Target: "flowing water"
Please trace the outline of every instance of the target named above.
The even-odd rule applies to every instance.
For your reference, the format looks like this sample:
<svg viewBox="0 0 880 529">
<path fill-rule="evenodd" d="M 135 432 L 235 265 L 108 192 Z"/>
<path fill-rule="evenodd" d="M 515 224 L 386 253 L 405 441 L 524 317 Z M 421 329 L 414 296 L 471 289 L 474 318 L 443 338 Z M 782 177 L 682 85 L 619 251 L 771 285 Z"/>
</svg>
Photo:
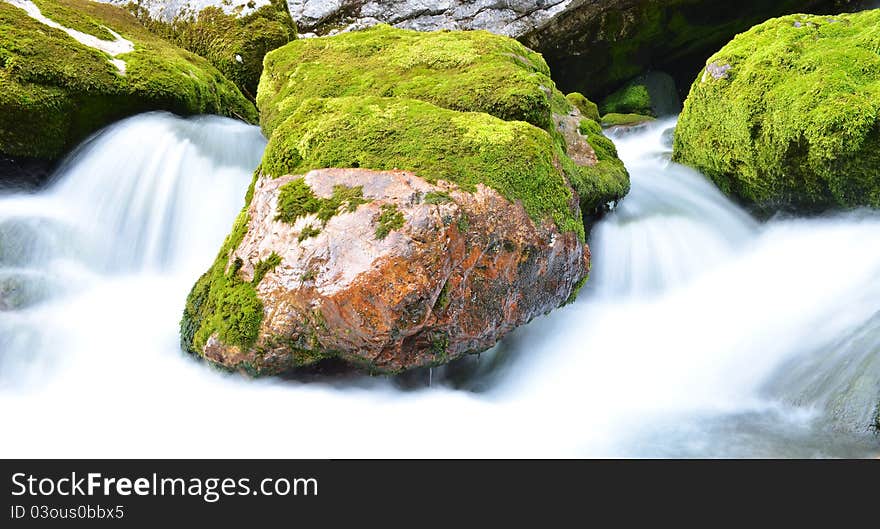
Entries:
<svg viewBox="0 0 880 529">
<path fill-rule="evenodd" d="M 632 192 L 591 234 L 594 267 L 591 281 L 577 302 L 517 330 L 492 351 L 471 360 L 463 369 L 433 372 L 433 386 L 410 389 L 383 377 L 330 381 L 252 380 L 214 370 L 179 351 L 177 325 L 188 289 L 211 262 L 238 210 L 265 143 L 257 128 L 221 118 L 180 119 L 166 114 L 146 114 L 120 122 L 86 143 L 68 159 L 51 184 L 39 192 L 0 195 L 0 414 L 6 426 L 0 448 L 4 457 L 555 457 L 559 456 L 684 457 L 871 457 L 880 453 L 880 443 L 870 429 L 880 389 L 880 215 L 865 210 L 821 219 L 775 219 L 761 225 L 731 203 L 698 173 L 668 162 L 667 121 L 615 138 L 633 181 Z"/>
</svg>

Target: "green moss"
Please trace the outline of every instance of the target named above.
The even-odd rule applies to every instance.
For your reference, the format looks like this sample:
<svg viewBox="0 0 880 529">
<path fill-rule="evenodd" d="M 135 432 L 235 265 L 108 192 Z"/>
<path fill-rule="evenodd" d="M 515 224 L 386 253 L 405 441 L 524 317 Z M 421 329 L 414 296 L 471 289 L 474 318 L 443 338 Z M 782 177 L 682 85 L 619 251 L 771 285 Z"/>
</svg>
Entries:
<svg viewBox="0 0 880 529">
<path fill-rule="evenodd" d="M 298 237 L 298 241 L 301 242 L 309 238 L 317 236 L 321 232 L 321 228 L 315 226 L 311 224 L 304 226 Z"/>
<path fill-rule="evenodd" d="M 439 357 L 439 364 L 445 363 L 449 344 L 449 338 L 447 334 L 442 332 L 436 332 L 432 335 L 430 344 L 432 353 Z"/>
<path fill-rule="evenodd" d="M 599 111 L 597 105 L 588 99 L 582 94 L 578 92 L 573 92 L 566 95 L 566 99 L 574 106 L 578 109 L 583 117 L 597 121 L 600 119 Z"/>
<path fill-rule="evenodd" d="M 655 118 L 646 115 L 636 114 L 621 114 L 611 113 L 603 116 L 601 120 L 601 125 L 604 127 L 621 126 L 633 126 L 645 123 L 654 120 Z"/>
<path fill-rule="evenodd" d="M 377 220 L 377 227 L 375 231 L 375 237 L 378 239 L 384 239 L 391 231 L 396 230 L 402 227 L 405 220 L 403 215 L 394 204 L 383 204 L 380 209 L 380 214 Z"/>
<path fill-rule="evenodd" d="M 674 160 L 699 168 L 717 183 L 723 191 L 762 211 L 789 209 L 811 212 L 833 207 L 880 206 L 880 34 L 880 10 L 834 16 L 793 15 L 768 21 L 737 37 L 707 61 L 707 66 L 692 86 L 674 138 Z"/>
<path fill-rule="evenodd" d="M 444 284 L 433 306 L 432 311 L 435 314 L 439 313 L 446 309 L 450 302 L 450 289 L 448 279 Z"/>
<path fill-rule="evenodd" d="M 351 32 L 331 37 L 298 40 L 267 54 L 265 61 L 266 70 L 261 78 L 257 101 L 261 111 L 261 124 L 266 135 L 271 136 L 276 128 L 307 99 L 316 97 L 367 96 L 402 97 L 421 100 L 452 110 L 485 112 L 505 120 L 522 120 L 553 133 L 554 127 L 551 113 L 555 110 L 569 111 L 571 105 L 555 87 L 549 69 L 541 56 L 512 39 L 480 31 L 415 32 L 381 25 L 367 30 Z"/>
<path fill-rule="evenodd" d="M 126 74 L 122 75 L 103 52 L 82 45 L 62 31 L 45 25 L 29 17 L 24 10 L 0 1 L 0 142 L 0 154 L 55 160 L 94 131 L 118 119 L 147 110 L 165 110 L 184 115 L 210 113 L 239 117 L 249 121 L 256 121 L 256 110 L 228 80 L 204 59 L 169 44 L 151 34 L 129 13 L 115 6 L 79 0 L 41 0 L 39 5 L 83 31 L 106 25 L 135 44 L 135 51 L 116 57 L 126 62 Z"/>
<path fill-rule="evenodd" d="M 592 166 L 576 166 L 572 163 L 564 162 L 565 169 L 573 186 L 581 198 L 581 208 L 584 216 L 590 218 L 599 216 L 609 210 L 609 206 L 623 198 L 629 192 L 630 186 L 629 175 L 623 163 L 619 158 L 614 143 L 602 133 L 601 127 L 596 121 L 589 119 L 582 119 L 579 125 L 579 132 L 586 137 L 595 152 L 598 163 Z"/>
<path fill-rule="evenodd" d="M 456 222 L 456 226 L 460 233 L 466 234 L 470 228 L 470 222 L 469 218 L 466 214 L 462 214 Z"/>
<path fill-rule="evenodd" d="M 113 41 L 115 38 L 107 29 L 104 22 L 99 19 L 95 18 L 84 12 L 72 10 L 57 2 L 50 0 L 31 0 L 40 10 L 43 15 L 64 27 L 92 35 L 103 40 Z"/>
<path fill-rule="evenodd" d="M 186 49 L 206 58 L 241 89 L 251 100 L 255 99 L 260 76 L 262 72 L 264 55 L 296 38 L 296 27 L 290 16 L 286 0 L 272 0 L 270 3 L 243 17 L 225 14 L 219 7 L 207 7 L 193 17 L 182 17 L 169 22 L 152 19 L 146 9 L 133 3 L 130 7 L 142 23 L 153 32 Z"/>
<path fill-rule="evenodd" d="M 316 197 L 310 188 L 301 177 L 282 186 L 280 190 L 275 220 L 279 220 L 292 224 L 299 218 L 315 213 L 324 225 L 331 218 L 337 214 L 340 208 L 352 213 L 361 204 L 371 202 L 363 197 L 362 186 L 350 187 L 339 185 L 334 186 L 332 196 L 328 199 Z"/>
<path fill-rule="evenodd" d="M 207 341 L 215 332 L 224 343 L 248 349 L 255 343 L 263 317 L 263 306 L 256 293 L 254 283 L 245 281 L 240 276 L 241 260 L 237 259 L 227 268 L 230 254 L 241 242 L 246 234 L 249 217 L 247 211 L 250 203 L 246 203 L 236 220 L 217 257 L 209 270 L 199 278 L 188 296 L 181 322 L 181 348 L 200 357 Z"/>
<path fill-rule="evenodd" d="M 562 231 L 574 231 L 583 236 L 583 224 L 577 213 L 569 205 L 572 193 L 556 164 L 568 159 L 546 132 L 521 121 L 504 121 L 486 114 L 454 112 L 424 102 L 400 98 L 349 97 L 305 100 L 274 132 L 264 153 L 263 170 L 271 176 L 302 174 L 312 169 L 328 167 L 360 167 L 381 170 L 399 169 L 412 171 L 432 183 L 442 179 L 456 184 L 471 192 L 479 182 L 493 188 L 510 200 L 520 200 L 535 221 L 551 218 Z"/>
<path fill-rule="evenodd" d="M 434 205 L 447 203 L 452 202 L 452 199 L 448 192 L 432 192 L 425 193 L 424 200 L 425 204 L 432 204 Z"/>
<path fill-rule="evenodd" d="M 600 110 L 603 115 L 612 114 L 639 114 L 648 116 L 653 115 L 651 96 L 648 89 L 645 85 L 638 83 L 630 83 L 607 97 L 601 102 Z"/>
<path fill-rule="evenodd" d="M 569 297 L 563 305 L 568 305 L 575 302 L 580 292 L 583 288 L 589 281 L 589 274 L 585 275 L 576 285 Z"/>
<path fill-rule="evenodd" d="M 261 282 L 265 274 L 275 269 L 281 262 L 281 257 L 273 251 L 267 259 L 259 262 L 254 268 L 252 284 L 256 286 Z"/>
</svg>

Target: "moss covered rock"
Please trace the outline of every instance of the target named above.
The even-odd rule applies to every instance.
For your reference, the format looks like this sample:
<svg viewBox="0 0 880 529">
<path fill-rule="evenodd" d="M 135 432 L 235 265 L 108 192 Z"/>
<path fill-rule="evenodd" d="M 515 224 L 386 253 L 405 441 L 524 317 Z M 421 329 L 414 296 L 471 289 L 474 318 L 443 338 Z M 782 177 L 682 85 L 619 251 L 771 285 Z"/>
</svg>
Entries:
<svg viewBox="0 0 880 529">
<path fill-rule="evenodd" d="M 263 129 L 270 139 L 243 211 L 211 269 L 197 283 L 189 297 L 181 326 L 182 347 L 223 366 L 256 374 L 274 373 L 333 357 L 373 371 L 390 372 L 440 363 L 488 348 L 512 328 L 569 300 L 590 268 L 581 206 L 598 209 L 626 193 L 629 177 L 597 122 L 587 118 L 555 88 L 542 58 L 512 40 L 482 32 L 419 33 L 380 26 L 366 31 L 291 43 L 268 54 L 257 98 Z"/>
<path fill-rule="evenodd" d="M 428 33 L 405 30 L 380 25 L 369 29 L 330 37 L 298 40 L 268 54 L 265 61 L 266 71 L 261 79 L 257 102 L 261 113 L 261 124 L 266 135 L 274 140 L 274 131 L 308 99 L 359 96 L 397 97 L 418 100 L 452 111 L 481 112 L 505 121 L 523 121 L 546 131 L 562 150 L 557 157 L 578 194 L 584 214 L 593 215 L 623 197 L 630 187 L 626 171 L 613 173 L 618 178 L 612 181 L 595 167 L 595 157 L 574 161 L 564 153 L 587 142 L 586 149 L 592 150 L 586 137 L 571 136 L 578 130 L 580 99 L 573 104 L 555 87 L 549 69 L 541 56 L 512 39 L 481 31 L 441 31 Z M 430 126 L 425 122 L 421 131 L 429 136 L 413 141 L 444 142 L 439 133 L 450 126 L 437 122 Z M 391 155 L 379 168 L 399 162 Z M 544 166 L 537 166 L 534 174 L 546 174 Z M 541 197 L 523 198 L 527 201 L 542 201 Z M 267 152 L 272 153 L 274 142 Z"/>
<path fill-rule="evenodd" d="M 245 13 L 227 12 L 219 6 L 209 6 L 194 14 L 186 12 L 180 13 L 169 22 L 161 18 L 154 18 L 148 8 L 135 4 L 131 4 L 131 9 L 147 28 L 170 41 L 207 59 L 232 81 L 251 99 L 255 98 L 260 77 L 263 67 L 263 59 L 266 53 L 288 43 L 296 37 L 296 27 L 290 16 L 286 0 L 270 0 L 266 5 Z"/>
<path fill-rule="evenodd" d="M 553 131 L 552 112 L 566 113 L 573 107 L 555 87 L 548 67 L 541 56 L 514 40 L 483 31 L 463 32 L 442 31 L 423 33 L 380 25 L 369 29 L 326 38 L 301 39 L 267 55 L 265 63 L 267 73 L 261 79 L 257 103 L 261 111 L 261 122 L 267 135 L 305 100 L 315 97 L 365 96 L 404 97 L 425 101 L 450 110 L 483 112 L 505 120 L 521 120 L 548 131 Z"/>
<path fill-rule="evenodd" d="M 812 212 L 837 207 L 880 206 L 880 22 L 880 9 L 861 13 L 832 16 L 793 15 L 768 21 L 737 37 L 709 59 L 691 89 L 675 134 L 674 159 L 697 168 L 713 179 L 724 192 L 764 212 L 785 209 Z"/>
<path fill-rule="evenodd" d="M 204 59 L 170 44 L 147 31 L 130 13 L 118 7 L 79 0 L 37 0 L 36 4 L 45 16 L 68 28 L 109 43 L 129 42 L 131 47 L 115 55 L 80 42 L 63 30 L 48 25 L 28 15 L 26 10 L 0 0 L 0 155 L 55 160 L 90 134 L 113 121 L 147 110 L 165 110 L 181 114 L 210 113 L 236 117 L 253 122 L 257 119 L 256 109 L 230 81 Z"/>
</svg>

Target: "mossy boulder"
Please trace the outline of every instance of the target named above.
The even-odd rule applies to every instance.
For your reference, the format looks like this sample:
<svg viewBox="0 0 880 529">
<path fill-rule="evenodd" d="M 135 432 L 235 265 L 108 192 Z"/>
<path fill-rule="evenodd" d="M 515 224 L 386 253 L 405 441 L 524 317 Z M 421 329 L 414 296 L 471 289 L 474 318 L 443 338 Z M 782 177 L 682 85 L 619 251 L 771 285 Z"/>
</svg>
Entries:
<svg viewBox="0 0 880 529">
<path fill-rule="evenodd" d="M 181 325 L 182 348 L 223 366 L 256 374 L 271 374 L 333 357 L 372 371 L 395 373 L 410 368 L 441 364 L 462 355 L 487 349 L 512 328 L 569 300 L 588 273 L 589 259 L 581 206 L 597 207 L 626 193 L 629 177 L 596 121 L 587 118 L 554 87 L 543 59 L 511 39 L 482 32 L 419 33 L 380 26 L 365 31 L 293 42 L 267 55 L 257 98 L 263 129 L 270 139 L 242 212 L 211 269 L 197 283 L 189 297 Z"/>
<path fill-rule="evenodd" d="M 607 204 L 616 202 L 629 191 L 629 177 L 625 171 L 614 173 L 614 178 L 596 168 L 593 162 L 576 163 L 564 154 L 574 143 L 585 142 L 588 138 L 566 137 L 566 132 L 577 131 L 582 101 L 572 102 L 557 89 L 542 57 L 514 40 L 482 31 L 453 31 L 419 32 L 379 25 L 369 29 L 328 37 L 298 40 L 267 54 L 257 100 L 261 115 L 261 125 L 267 137 L 274 138 L 274 130 L 308 99 L 359 96 L 397 97 L 418 100 L 452 111 L 485 113 L 505 121 L 523 121 L 546 131 L 562 150 L 557 157 L 578 194 L 584 215 L 600 213 Z M 441 141 L 435 133 L 424 141 Z M 536 174 L 547 172 L 541 167 L 536 167 Z M 566 120 L 574 123 L 565 132 Z M 599 118 L 588 109 L 589 117 Z M 394 163 L 393 156 L 386 163 Z"/>
<path fill-rule="evenodd" d="M 450 110 L 483 112 L 505 120 L 522 120 L 552 133 L 554 126 L 552 112 L 567 113 L 572 107 L 552 81 L 549 68 L 541 56 L 514 40 L 482 31 L 452 31 L 420 32 L 379 25 L 367 30 L 351 32 L 333 37 L 301 39 L 268 54 L 265 60 L 267 74 L 262 77 L 257 102 L 261 112 L 261 123 L 267 135 L 306 99 L 318 97 L 367 96 L 403 97 L 425 101 Z"/>
<path fill-rule="evenodd" d="M 765 213 L 781 209 L 808 212 L 860 206 L 880 207 L 880 23 L 880 9 L 860 13 L 831 16 L 792 15 L 767 21 L 738 36 L 707 61 L 706 66 L 693 84 L 675 134 L 674 159 L 704 171 L 724 192 Z"/>
<path fill-rule="evenodd" d="M 130 8 L 148 29 L 170 41 L 207 59 L 232 81 L 251 99 L 255 98 L 260 77 L 263 67 L 263 59 L 266 53 L 288 43 L 296 37 L 296 27 L 289 13 L 286 0 L 271 0 L 268 4 L 242 15 L 227 12 L 219 6 L 209 6 L 194 14 L 186 12 L 178 14 L 172 21 L 154 18 L 146 8 L 132 3 Z"/>
<path fill-rule="evenodd" d="M 156 37 L 143 27 L 132 14 L 118 7 L 81 0 L 37 0 L 36 4 L 45 15 L 65 27 L 88 34 L 108 42 L 130 42 L 134 50 L 116 55 L 82 44 L 64 31 L 45 24 L 31 17 L 23 9 L 0 1 L 0 154 L 18 158 L 57 159 L 90 134 L 110 123 L 127 116 L 150 110 L 167 110 L 181 115 L 209 113 L 237 117 L 254 123 L 257 118 L 256 110 L 234 85 L 206 60 Z"/>
</svg>

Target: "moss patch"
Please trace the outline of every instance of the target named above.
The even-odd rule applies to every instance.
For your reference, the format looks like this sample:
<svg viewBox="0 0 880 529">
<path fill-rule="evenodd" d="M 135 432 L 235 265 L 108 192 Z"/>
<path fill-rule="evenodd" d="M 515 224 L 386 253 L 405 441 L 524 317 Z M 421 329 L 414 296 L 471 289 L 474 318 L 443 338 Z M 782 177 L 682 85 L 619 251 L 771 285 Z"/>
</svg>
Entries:
<svg viewBox="0 0 880 529">
<path fill-rule="evenodd" d="M 363 198 L 362 186 L 350 187 L 339 185 L 334 186 L 332 197 L 328 199 L 316 197 L 303 178 L 298 178 L 282 186 L 280 190 L 275 220 L 279 220 L 292 224 L 299 218 L 312 214 L 316 215 L 323 224 L 338 213 L 341 207 L 348 212 L 354 212 L 359 205 L 371 201 Z"/>
<path fill-rule="evenodd" d="M 241 89 L 251 100 L 255 99 L 260 76 L 263 68 L 263 59 L 266 53 L 290 42 L 296 38 L 296 27 L 290 16 L 286 0 L 272 0 L 270 3 L 243 17 L 225 14 L 219 7 L 211 6 L 204 9 L 194 16 L 179 18 L 169 22 L 152 19 L 146 9 L 133 3 L 130 7 L 141 22 L 154 33 L 190 51 L 206 58 Z"/>
<path fill-rule="evenodd" d="M 486 114 L 457 112 L 440 108 L 425 102 L 401 98 L 347 97 L 305 100 L 273 133 L 264 155 L 263 169 L 266 174 L 274 176 L 304 173 L 312 169 L 331 167 L 361 167 L 382 170 L 402 169 L 412 171 L 432 183 L 442 179 L 456 184 L 471 192 L 479 182 L 491 187 L 510 200 L 520 200 L 529 214 L 538 222 L 551 218 L 562 231 L 574 231 L 583 236 L 583 222 L 569 204 L 572 193 L 557 165 L 565 160 L 571 172 L 574 165 L 546 132 L 522 121 L 504 121 Z"/>
<path fill-rule="evenodd" d="M 549 69 L 541 56 L 514 40 L 481 31 L 416 32 L 380 25 L 367 30 L 352 32 L 332 37 L 297 40 L 266 55 L 266 70 L 261 78 L 257 102 L 261 110 L 261 123 L 267 136 L 307 99 L 318 97 L 363 96 L 402 97 L 426 101 L 451 110 L 484 112 L 506 120 L 522 120 L 553 133 L 552 110 L 568 112 L 571 106 L 554 86 Z"/>
<path fill-rule="evenodd" d="M 17 157 L 56 159 L 93 132 L 118 119 L 148 110 L 165 110 L 184 115 L 208 113 L 239 117 L 252 122 L 257 119 L 256 110 L 234 85 L 204 59 L 171 45 L 151 34 L 128 12 L 115 6 L 79 0 L 40 0 L 40 6 L 84 32 L 95 31 L 102 39 L 107 31 L 94 29 L 103 26 L 109 27 L 135 44 L 135 51 L 116 57 L 126 62 L 126 75 L 121 75 L 105 53 L 82 45 L 62 31 L 47 26 L 31 18 L 23 10 L 0 1 L 0 153 Z"/>
<path fill-rule="evenodd" d="M 601 103 L 600 108 L 601 114 L 632 114 L 653 115 L 651 97 L 647 87 L 639 83 L 630 83 L 607 97 Z"/>
<path fill-rule="evenodd" d="M 432 192 L 425 193 L 424 200 L 425 204 L 432 204 L 434 205 L 447 203 L 452 202 L 451 196 L 446 192 Z"/>
<path fill-rule="evenodd" d="M 788 209 L 809 212 L 835 207 L 880 206 L 880 24 L 880 10 L 834 16 L 793 15 L 768 21 L 737 37 L 709 59 L 691 89 L 675 134 L 674 160 L 699 168 L 716 182 L 723 191 L 762 211 Z"/>
<path fill-rule="evenodd" d="M 257 296 L 254 284 L 243 280 L 239 274 L 241 262 L 235 262 L 227 268 L 230 253 L 240 244 L 247 230 L 247 204 L 236 220 L 233 230 L 227 238 L 213 265 L 195 284 L 188 297 L 181 323 L 181 345 L 183 349 L 197 355 L 201 355 L 205 344 L 212 334 L 217 333 L 220 340 L 225 343 L 247 349 L 255 343 L 263 316 L 263 306 Z"/>
<path fill-rule="evenodd" d="M 275 269 L 281 262 L 281 257 L 273 251 L 269 257 L 265 260 L 261 261 L 255 266 L 252 283 L 255 286 L 259 284 L 267 273 Z"/>
<path fill-rule="evenodd" d="M 573 92 L 566 95 L 566 99 L 579 110 L 583 117 L 597 121 L 600 119 L 599 111 L 597 105 L 588 99 L 582 94 L 578 92 Z"/>
<path fill-rule="evenodd" d="M 633 126 L 643 124 L 650 121 L 653 121 L 655 118 L 646 115 L 636 114 L 621 114 L 611 113 L 603 116 L 601 122 L 602 127 L 625 126 Z"/>
<path fill-rule="evenodd" d="M 571 179 L 572 184 L 581 198 L 581 208 L 585 217 L 597 217 L 609 209 L 609 202 L 614 202 L 621 199 L 629 192 L 630 186 L 629 175 L 623 163 L 619 158 L 614 143 L 602 133 L 601 127 L 596 121 L 589 119 L 582 119 L 579 128 L 580 133 L 585 136 L 593 148 L 599 163 L 593 166 L 574 166 L 567 169 L 567 173 L 574 175 Z"/>
<path fill-rule="evenodd" d="M 377 227 L 375 231 L 375 237 L 378 239 L 383 239 L 392 231 L 401 228 L 404 224 L 404 217 L 395 204 L 383 204 L 380 209 L 380 214 L 377 220 Z"/>
</svg>

